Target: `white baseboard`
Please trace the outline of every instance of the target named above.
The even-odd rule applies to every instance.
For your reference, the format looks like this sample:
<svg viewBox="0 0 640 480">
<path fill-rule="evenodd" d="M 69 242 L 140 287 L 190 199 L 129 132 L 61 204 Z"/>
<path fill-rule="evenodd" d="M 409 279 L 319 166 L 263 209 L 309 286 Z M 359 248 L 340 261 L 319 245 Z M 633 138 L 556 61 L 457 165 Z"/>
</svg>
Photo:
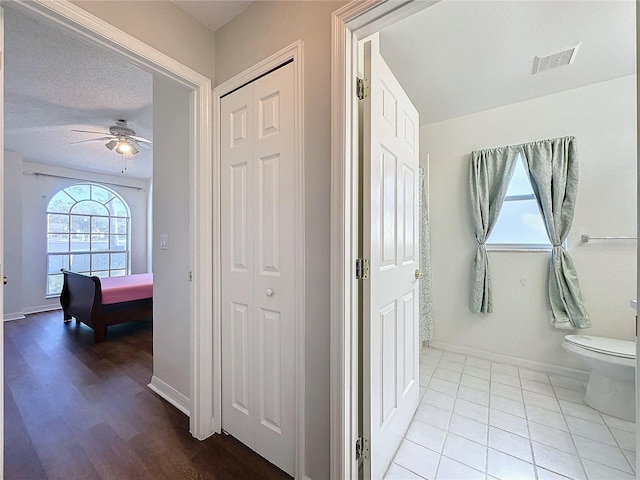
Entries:
<svg viewBox="0 0 640 480">
<path fill-rule="evenodd" d="M 22 312 L 17 312 L 6 314 L 4 314 L 3 318 L 4 322 L 24 319 L 26 315 L 51 311 L 57 310 L 61 310 L 60 304 L 52 304 L 50 305 L 44 305 L 24 308 Z"/>
<path fill-rule="evenodd" d="M 506 355 L 498 354 L 475 349 L 438 342 L 430 341 L 429 346 L 433 348 L 460 354 L 482 358 L 488 360 L 512 365 L 533 370 L 554 374 L 576 378 L 582 381 L 588 381 L 589 377 L 589 372 L 581 370 L 560 366 L 532 361 Z"/>
<path fill-rule="evenodd" d="M 188 416 L 190 416 L 190 399 L 157 377 L 153 376 L 150 383 L 147 386 L 158 395 Z"/>
<path fill-rule="evenodd" d="M 23 314 L 25 315 L 44 312 L 58 310 L 62 309 L 61 305 L 59 303 L 53 304 L 37 306 L 23 308 Z"/>
</svg>

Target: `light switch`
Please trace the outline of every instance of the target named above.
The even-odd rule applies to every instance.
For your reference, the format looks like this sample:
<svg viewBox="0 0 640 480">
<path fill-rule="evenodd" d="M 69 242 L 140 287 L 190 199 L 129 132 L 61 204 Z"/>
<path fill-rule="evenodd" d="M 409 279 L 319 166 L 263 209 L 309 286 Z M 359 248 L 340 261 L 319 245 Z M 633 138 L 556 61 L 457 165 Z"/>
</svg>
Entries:
<svg viewBox="0 0 640 480">
<path fill-rule="evenodd" d="M 168 245 L 168 234 L 160 234 L 160 249 L 164 249 L 165 250 L 169 248 Z"/>
</svg>

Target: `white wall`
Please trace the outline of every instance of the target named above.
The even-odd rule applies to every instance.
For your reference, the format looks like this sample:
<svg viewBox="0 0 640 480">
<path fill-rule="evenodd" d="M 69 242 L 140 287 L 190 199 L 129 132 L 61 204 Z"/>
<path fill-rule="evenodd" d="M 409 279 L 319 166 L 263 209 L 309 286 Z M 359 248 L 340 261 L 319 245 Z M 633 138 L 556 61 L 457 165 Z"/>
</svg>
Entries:
<svg viewBox="0 0 640 480">
<path fill-rule="evenodd" d="M 557 330 L 549 326 L 550 313 L 546 292 L 549 253 L 489 252 L 494 296 L 494 313 L 483 316 L 472 314 L 469 310 L 471 264 L 476 245 L 471 225 L 468 186 L 470 151 L 569 135 L 577 138 L 580 167 L 580 181 L 574 222 L 568 241 L 568 249 L 576 264 L 587 310 L 591 317 L 593 327 L 580 332 L 625 339 L 634 339 L 635 316 L 628 303 L 636 294 L 636 243 L 627 241 L 580 243 L 580 234 L 586 233 L 596 236 L 634 236 L 636 231 L 636 75 L 420 127 L 421 154 L 430 153 L 430 201 L 435 341 L 550 364 L 579 368 L 584 368 L 560 347 L 562 337 L 569 332 Z"/>
<path fill-rule="evenodd" d="M 190 92 L 165 80 L 154 77 L 153 91 L 154 119 L 153 232 L 152 236 L 154 287 L 154 335 L 153 376 L 189 399 L 190 393 L 190 291 L 189 272 L 191 268 L 190 254 L 189 167 L 189 100 Z M 159 234 L 168 234 L 168 250 L 159 249 Z"/>
<path fill-rule="evenodd" d="M 306 241 L 305 276 L 306 305 L 305 318 L 306 339 L 305 452 L 305 472 L 308 477 L 322 479 L 329 477 L 329 352 L 330 319 L 329 314 L 330 174 L 330 90 L 331 14 L 345 2 L 313 2 L 284 1 L 280 2 L 255 2 L 238 16 L 216 31 L 216 86 L 299 39 L 304 40 L 304 105 L 305 203 Z"/>
<path fill-rule="evenodd" d="M 131 213 L 131 273 L 147 273 L 147 206 L 148 182 L 121 177 L 97 174 L 50 166 L 24 161 L 20 155 L 12 152 L 5 152 L 5 196 L 13 195 L 5 209 L 5 239 L 9 241 L 5 246 L 5 274 L 10 277 L 5 293 L 6 300 L 4 312 L 5 319 L 21 318 L 23 314 L 37 312 L 59 307 L 59 298 L 46 299 L 46 209 L 51 197 L 61 189 L 81 181 L 114 183 L 136 187 L 130 188 L 109 185 L 105 185 L 120 195 L 129 205 Z M 25 170 L 79 179 L 75 180 L 49 177 L 22 175 Z"/>
</svg>

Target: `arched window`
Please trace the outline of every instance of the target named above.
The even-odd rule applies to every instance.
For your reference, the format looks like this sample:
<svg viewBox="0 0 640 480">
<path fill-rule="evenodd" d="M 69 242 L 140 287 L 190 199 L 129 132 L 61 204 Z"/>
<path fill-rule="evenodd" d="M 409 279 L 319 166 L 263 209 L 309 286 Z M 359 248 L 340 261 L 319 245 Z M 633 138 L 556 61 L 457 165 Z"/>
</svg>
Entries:
<svg viewBox="0 0 640 480">
<path fill-rule="evenodd" d="M 103 277 L 126 275 L 130 273 L 130 210 L 124 200 L 111 190 L 103 186 L 92 184 L 78 184 L 60 190 L 51 199 L 47 208 L 47 279 L 46 292 L 47 296 L 59 295 L 62 289 L 63 277 L 59 270 L 63 268 L 74 272 Z"/>
</svg>

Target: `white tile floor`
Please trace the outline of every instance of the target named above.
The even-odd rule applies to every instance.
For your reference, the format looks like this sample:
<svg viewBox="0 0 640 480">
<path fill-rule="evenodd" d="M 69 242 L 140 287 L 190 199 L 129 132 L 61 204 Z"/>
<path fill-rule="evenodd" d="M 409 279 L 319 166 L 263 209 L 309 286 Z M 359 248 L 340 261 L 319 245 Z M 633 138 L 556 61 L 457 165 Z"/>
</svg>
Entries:
<svg viewBox="0 0 640 480">
<path fill-rule="evenodd" d="M 421 354 L 420 368 L 421 402 L 403 441 L 385 478 L 390 479 L 468 480 L 477 479 L 534 479 L 543 480 L 570 479 L 607 480 L 635 478 L 635 424 L 602 414 L 583 403 L 585 383 L 577 379 L 525 369 L 481 359 L 424 347 Z"/>
</svg>

